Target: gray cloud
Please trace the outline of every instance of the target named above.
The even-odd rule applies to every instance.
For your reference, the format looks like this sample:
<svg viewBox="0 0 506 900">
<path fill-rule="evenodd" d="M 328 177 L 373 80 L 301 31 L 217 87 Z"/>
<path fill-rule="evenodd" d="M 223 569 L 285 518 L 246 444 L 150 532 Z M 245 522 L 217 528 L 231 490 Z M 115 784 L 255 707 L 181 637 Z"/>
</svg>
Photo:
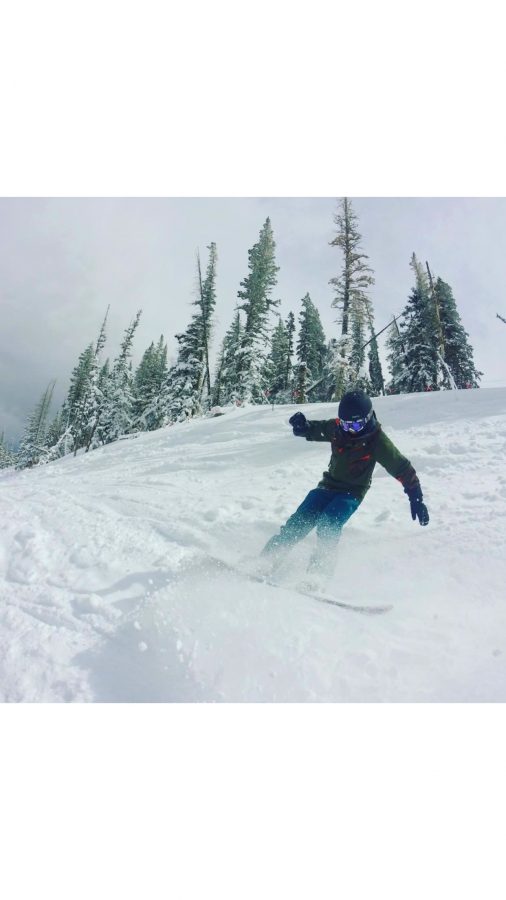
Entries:
<svg viewBox="0 0 506 900">
<path fill-rule="evenodd" d="M 281 312 L 298 311 L 300 299 L 308 290 L 319 309 L 329 338 L 336 330 L 329 279 L 340 270 L 340 253 L 328 245 L 334 233 L 333 216 L 337 206 L 335 198 L 205 198 L 45 199 L 0 199 L 0 428 L 11 438 L 18 438 L 25 418 L 50 380 L 57 379 L 55 398 L 57 405 L 64 399 L 71 371 L 81 350 L 96 337 L 107 306 L 111 305 L 107 352 L 114 357 L 122 333 L 139 307 L 144 310 L 136 340 L 136 362 L 149 343 L 163 333 L 169 342 L 169 352 L 175 352 L 174 334 L 186 327 L 195 289 L 195 255 L 198 247 L 205 264 L 207 244 L 215 240 L 219 254 L 217 319 L 215 350 L 231 319 L 240 282 L 247 273 L 247 251 L 257 239 L 261 225 L 269 214 L 273 224 L 280 270 L 276 294 L 282 301 Z M 506 315 L 506 301 L 503 297 L 503 272 L 506 255 L 506 200 L 502 198 L 359 198 L 353 200 L 366 253 L 377 278 L 372 293 L 378 327 L 403 308 L 413 282 L 409 261 L 413 252 L 452 285 L 464 323 L 475 350 L 476 363 L 485 373 L 484 385 L 506 381 L 504 357 L 506 327 L 495 318 L 496 311 Z"/>
</svg>

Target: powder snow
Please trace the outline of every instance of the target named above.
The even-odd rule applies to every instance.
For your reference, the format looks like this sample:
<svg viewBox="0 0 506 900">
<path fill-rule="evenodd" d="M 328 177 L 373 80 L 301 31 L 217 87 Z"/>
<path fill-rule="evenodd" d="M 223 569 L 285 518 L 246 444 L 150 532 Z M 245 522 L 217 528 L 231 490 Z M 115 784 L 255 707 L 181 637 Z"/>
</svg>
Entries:
<svg viewBox="0 0 506 900">
<path fill-rule="evenodd" d="M 506 701 L 506 387 L 377 398 L 373 404 L 385 431 L 417 470 L 431 518 L 426 529 L 411 520 L 408 501 L 399 484 L 377 465 L 369 494 L 344 530 L 337 552 L 336 572 L 326 591 L 340 601 L 362 605 L 394 605 L 384 616 L 367 617 L 315 601 L 297 591 L 315 539 L 312 535 L 294 549 L 278 587 L 248 577 L 264 544 L 318 482 L 330 456 L 330 445 L 294 438 L 287 423 L 297 406 L 229 408 L 221 416 L 197 419 L 29 470 L 0 472 L 0 699 L 5 702 L 410 701 Z M 303 410 L 310 420 L 335 417 L 337 404 L 308 404 Z"/>
</svg>

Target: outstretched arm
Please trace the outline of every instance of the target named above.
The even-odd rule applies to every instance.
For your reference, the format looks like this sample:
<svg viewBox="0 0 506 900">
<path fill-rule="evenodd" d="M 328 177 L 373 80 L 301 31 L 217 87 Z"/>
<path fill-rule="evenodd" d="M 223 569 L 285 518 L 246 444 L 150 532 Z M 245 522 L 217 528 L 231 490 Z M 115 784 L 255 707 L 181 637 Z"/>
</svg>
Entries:
<svg viewBox="0 0 506 900">
<path fill-rule="evenodd" d="M 312 441 L 318 441 L 331 442 L 335 436 L 336 428 L 336 422 L 334 418 L 330 420 L 314 420 L 308 422 L 308 431 L 306 435 L 306 439 Z"/>
<path fill-rule="evenodd" d="M 426 506 L 423 502 L 423 496 L 420 482 L 414 468 L 408 459 L 404 456 L 400 452 L 390 439 L 381 431 L 379 436 L 377 450 L 377 461 L 394 477 L 402 484 L 410 502 L 411 517 L 414 521 L 418 518 L 420 525 L 427 525 L 429 521 L 429 514 Z"/>
<path fill-rule="evenodd" d="M 331 442 L 335 434 L 336 423 L 334 419 L 317 421 L 318 420 L 308 421 L 302 412 L 297 412 L 289 419 L 289 423 L 292 427 L 295 436 L 302 436 L 311 441 L 322 441 Z"/>
</svg>

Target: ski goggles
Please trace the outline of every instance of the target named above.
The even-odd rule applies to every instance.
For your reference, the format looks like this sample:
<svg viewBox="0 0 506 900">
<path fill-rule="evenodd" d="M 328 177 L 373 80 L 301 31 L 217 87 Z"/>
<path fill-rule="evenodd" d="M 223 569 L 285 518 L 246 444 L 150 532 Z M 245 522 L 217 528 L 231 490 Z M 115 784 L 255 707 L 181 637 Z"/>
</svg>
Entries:
<svg viewBox="0 0 506 900">
<path fill-rule="evenodd" d="M 340 425 L 345 432 L 349 432 L 352 431 L 356 433 L 360 432 L 366 425 L 371 419 L 373 415 L 373 410 L 371 409 L 370 413 L 366 417 L 353 419 L 352 421 L 347 421 L 340 419 L 339 422 Z"/>
</svg>

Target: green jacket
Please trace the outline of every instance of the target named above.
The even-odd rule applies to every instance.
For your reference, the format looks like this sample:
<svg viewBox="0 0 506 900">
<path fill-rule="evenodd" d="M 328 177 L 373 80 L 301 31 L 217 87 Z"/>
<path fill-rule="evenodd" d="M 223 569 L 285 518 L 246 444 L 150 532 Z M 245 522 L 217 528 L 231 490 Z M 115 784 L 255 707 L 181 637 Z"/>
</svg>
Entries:
<svg viewBox="0 0 506 900">
<path fill-rule="evenodd" d="M 387 472 L 400 481 L 405 490 L 419 483 L 415 470 L 408 459 L 404 457 L 382 430 L 381 425 L 377 422 L 373 431 L 365 435 L 356 434 L 352 436 L 342 431 L 335 419 L 319 421 L 309 421 L 306 439 L 310 441 L 325 441 L 331 443 L 332 451 L 329 466 L 318 486 L 324 488 L 347 493 L 362 501 L 370 486 L 373 472 L 377 462 L 383 466 Z"/>
</svg>

